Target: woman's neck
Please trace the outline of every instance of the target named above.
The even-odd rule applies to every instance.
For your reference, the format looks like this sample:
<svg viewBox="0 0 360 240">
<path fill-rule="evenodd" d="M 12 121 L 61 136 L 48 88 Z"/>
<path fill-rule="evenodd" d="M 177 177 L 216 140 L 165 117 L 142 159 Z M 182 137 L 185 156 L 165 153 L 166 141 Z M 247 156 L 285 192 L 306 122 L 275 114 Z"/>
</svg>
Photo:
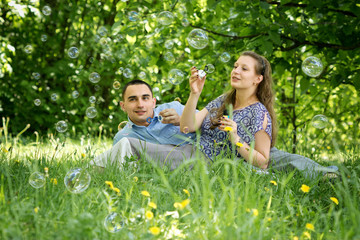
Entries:
<svg viewBox="0 0 360 240">
<path fill-rule="evenodd" d="M 236 90 L 236 97 L 234 106 L 234 110 L 243 108 L 248 106 L 259 101 L 259 100 L 256 95 L 256 93 L 252 91 L 240 90 Z"/>
</svg>

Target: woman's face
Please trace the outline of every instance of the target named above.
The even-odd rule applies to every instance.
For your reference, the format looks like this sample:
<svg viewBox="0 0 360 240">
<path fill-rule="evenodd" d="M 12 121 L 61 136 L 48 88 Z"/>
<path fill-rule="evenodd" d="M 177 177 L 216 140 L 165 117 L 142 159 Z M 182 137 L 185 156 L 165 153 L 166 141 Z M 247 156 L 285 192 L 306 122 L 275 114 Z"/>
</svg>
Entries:
<svg viewBox="0 0 360 240">
<path fill-rule="evenodd" d="M 238 60 L 234 63 L 234 67 L 231 73 L 231 86 L 236 89 L 245 89 L 256 88 L 258 84 L 262 81 L 263 77 L 262 75 L 258 75 L 256 72 L 255 67 L 257 63 L 257 62 L 253 57 L 249 56 L 240 56 Z"/>
</svg>

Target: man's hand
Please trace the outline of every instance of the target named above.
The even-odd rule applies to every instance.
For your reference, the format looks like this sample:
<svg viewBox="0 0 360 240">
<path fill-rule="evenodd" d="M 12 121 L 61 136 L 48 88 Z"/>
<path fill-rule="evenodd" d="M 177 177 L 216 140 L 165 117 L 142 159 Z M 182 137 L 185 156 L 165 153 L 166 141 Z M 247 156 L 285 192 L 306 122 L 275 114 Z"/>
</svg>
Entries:
<svg viewBox="0 0 360 240">
<path fill-rule="evenodd" d="M 162 122 L 162 123 L 167 124 L 172 124 L 176 126 L 179 126 L 180 124 L 180 117 L 175 110 L 176 109 L 165 109 L 158 114 L 163 117 Z"/>
</svg>

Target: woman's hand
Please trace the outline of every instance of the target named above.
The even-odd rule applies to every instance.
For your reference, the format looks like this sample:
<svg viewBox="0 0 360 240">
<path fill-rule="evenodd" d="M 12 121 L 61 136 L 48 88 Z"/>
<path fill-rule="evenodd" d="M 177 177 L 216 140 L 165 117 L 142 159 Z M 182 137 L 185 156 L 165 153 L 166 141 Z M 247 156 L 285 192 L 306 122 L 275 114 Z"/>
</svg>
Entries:
<svg viewBox="0 0 360 240">
<path fill-rule="evenodd" d="M 194 94 L 199 94 L 202 92 L 206 77 L 206 74 L 202 79 L 198 74 L 198 70 L 196 67 L 192 67 L 191 70 L 191 75 L 189 80 L 191 93 Z"/>
<path fill-rule="evenodd" d="M 237 129 L 237 123 L 231 119 L 227 117 L 223 117 L 220 121 L 220 124 L 222 124 L 218 127 L 220 130 L 228 132 L 230 137 L 230 141 L 234 144 L 235 144 L 240 141 L 240 137 L 238 136 Z"/>
</svg>

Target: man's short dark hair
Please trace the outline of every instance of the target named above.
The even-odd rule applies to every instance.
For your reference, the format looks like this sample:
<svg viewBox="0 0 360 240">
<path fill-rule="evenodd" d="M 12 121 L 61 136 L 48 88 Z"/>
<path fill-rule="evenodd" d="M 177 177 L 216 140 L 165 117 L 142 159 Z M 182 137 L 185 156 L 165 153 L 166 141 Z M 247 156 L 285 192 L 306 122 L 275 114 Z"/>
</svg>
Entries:
<svg viewBox="0 0 360 240">
<path fill-rule="evenodd" d="M 126 84 L 123 88 L 122 91 L 122 97 L 124 100 L 124 97 L 126 90 L 128 87 L 128 86 L 135 85 L 146 85 L 149 89 L 151 93 L 152 96 L 152 89 L 150 85 L 144 81 L 136 79 L 134 80 L 133 80 L 127 83 Z"/>
</svg>

